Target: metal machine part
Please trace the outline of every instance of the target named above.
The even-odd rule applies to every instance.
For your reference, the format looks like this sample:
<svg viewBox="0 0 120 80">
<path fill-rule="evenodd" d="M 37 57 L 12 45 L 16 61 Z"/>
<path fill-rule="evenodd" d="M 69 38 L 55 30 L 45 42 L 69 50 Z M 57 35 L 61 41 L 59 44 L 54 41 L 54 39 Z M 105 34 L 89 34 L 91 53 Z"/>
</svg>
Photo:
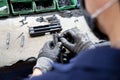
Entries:
<svg viewBox="0 0 120 80">
<path fill-rule="evenodd" d="M 53 35 L 53 44 L 56 45 L 57 44 L 59 40 L 59 36 L 57 32 L 54 34 Z"/>
<path fill-rule="evenodd" d="M 68 18 L 73 16 L 73 12 L 68 10 L 64 10 L 66 11 L 60 11 L 60 16 L 63 17 L 67 17 Z"/>
<path fill-rule="evenodd" d="M 62 28 L 60 24 L 49 24 L 51 25 L 38 26 L 33 27 L 29 27 L 29 33 L 31 37 L 33 37 L 45 35 L 45 33 L 49 33 L 47 32 L 52 33 L 59 32 L 63 29 Z"/>
<path fill-rule="evenodd" d="M 60 20 L 54 15 L 52 16 L 45 19 L 47 19 L 49 23 L 53 24 L 56 23 L 60 23 Z"/>
<path fill-rule="evenodd" d="M 44 18 L 43 17 L 43 16 L 40 17 L 35 20 L 38 22 L 46 22 Z"/>
<path fill-rule="evenodd" d="M 22 23 L 21 27 L 22 26 L 23 26 L 29 23 L 27 22 L 25 22 L 27 18 L 27 16 L 25 16 L 24 19 L 23 19 L 20 21 L 18 21 Z"/>
</svg>

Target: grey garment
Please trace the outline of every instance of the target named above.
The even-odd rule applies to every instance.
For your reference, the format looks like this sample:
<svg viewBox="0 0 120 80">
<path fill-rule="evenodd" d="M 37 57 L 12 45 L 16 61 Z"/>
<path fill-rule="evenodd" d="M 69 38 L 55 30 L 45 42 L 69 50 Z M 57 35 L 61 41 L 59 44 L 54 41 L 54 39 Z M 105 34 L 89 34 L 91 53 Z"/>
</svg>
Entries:
<svg viewBox="0 0 120 80">
<path fill-rule="evenodd" d="M 51 70 L 53 62 L 52 60 L 46 57 L 40 57 L 39 59 L 38 57 L 36 64 L 33 69 L 37 68 L 41 70 L 43 72 L 41 73 L 45 73 L 50 70 Z"/>
<path fill-rule="evenodd" d="M 111 45 L 110 41 L 102 41 L 104 42 L 96 43 L 95 45 L 96 47 L 107 46 L 111 46 Z"/>
<path fill-rule="evenodd" d="M 79 53 L 81 51 L 89 49 L 95 48 L 95 46 L 90 39 L 87 34 L 88 33 L 84 33 L 80 31 L 80 30 L 76 28 L 73 28 L 68 30 L 64 32 L 63 32 L 61 36 L 62 36 L 61 39 L 61 41 L 65 47 L 69 50 L 74 53 Z"/>
</svg>

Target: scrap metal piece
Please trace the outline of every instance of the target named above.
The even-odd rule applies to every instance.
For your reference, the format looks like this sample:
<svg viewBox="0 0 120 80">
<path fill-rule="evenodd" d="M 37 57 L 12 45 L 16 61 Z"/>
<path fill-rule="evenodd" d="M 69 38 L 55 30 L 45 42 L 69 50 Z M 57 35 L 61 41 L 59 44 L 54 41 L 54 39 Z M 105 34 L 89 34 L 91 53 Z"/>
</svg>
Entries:
<svg viewBox="0 0 120 80">
<path fill-rule="evenodd" d="M 27 22 L 25 22 L 23 21 L 21 26 L 23 26 L 29 23 Z"/>
<path fill-rule="evenodd" d="M 7 33 L 6 44 L 6 49 L 9 49 L 10 41 L 10 32 Z"/>
<path fill-rule="evenodd" d="M 73 16 L 73 12 L 69 10 L 64 10 L 66 11 L 61 11 L 60 14 L 61 17 L 67 17 L 68 18 Z"/>
<path fill-rule="evenodd" d="M 22 47 L 24 47 L 25 37 L 26 36 L 22 35 L 21 40 L 20 47 L 24 48 Z"/>
<path fill-rule="evenodd" d="M 24 17 L 25 18 L 18 22 L 21 22 L 26 21 L 27 17 L 28 16 L 24 16 Z"/>
<path fill-rule="evenodd" d="M 77 18 L 76 20 L 74 20 L 75 23 L 79 21 Z"/>
<path fill-rule="evenodd" d="M 24 33 L 23 31 L 16 39 L 16 40 L 20 38 Z"/>
<path fill-rule="evenodd" d="M 27 18 L 27 16 L 25 16 L 24 19 L 23 19 L 20 21 L 18 21 L 22 23 L 21 27 L 22 26 L 23 26 L 29 23 L 27 22 L 25 22 Z"/>
<path fill-rule="evenodd" d="M 43 17 L 43 16 L 40 17 L 35 20 L 38 22 L 46 22 L 44 18 Z"/>
<path fill-rule="evenodd" d="M 58 41 L 59 37 L 59 36 L 57 32 L 54 34 L 53 35 L 53 42 L 54 46 L 58 43 L 59 39 Z"/>
<path fill-rule="evenodd" d="M 49 20 L 48 21 L 48 22 L 53 24 L 54 23 L 60 23 L 60 20 L 55 16 L 57 15 L 54 15 L 45 19 Z"/>
</svg>

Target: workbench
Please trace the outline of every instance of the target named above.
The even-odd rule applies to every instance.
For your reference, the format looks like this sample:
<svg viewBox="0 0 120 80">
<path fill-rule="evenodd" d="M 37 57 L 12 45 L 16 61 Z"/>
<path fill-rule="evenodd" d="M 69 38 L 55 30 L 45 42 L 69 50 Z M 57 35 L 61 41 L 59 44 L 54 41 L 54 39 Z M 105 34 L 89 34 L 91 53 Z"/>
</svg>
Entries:
<svg viewBox="0 0 120 80">
<path fill-rule="evenodd" d="M 22 25 L 19 21 L 24 18 L 25 15 L 21 16 L 17 16 L 9 18 L 0 19 L 0 67 L 5 66 L 9 66 L 15 63 L 20 60 L 25 60 L 31 57 L 35 57 L 36 59 L 37 55 L 38 57 L 39 51 L 43 46 L 45 42 L 52 40 L 52 35 L 50 34 L 49 33 L 44 36 L 42 36 L 31 38 L 29 34 L 29 27 L 40 25 L 44 25 L 49 23 L 45 22 L 41 22 L 43 23 L 37 22 L 36 23 L 36 18 L 40 17 L 41 16 L 47 17 L 52 15 L 55 14 L 60 20 L 60 22 L 62 26 L 63 30 L 60 32 L 66 31 L 64 30 L 70 29 L 74 27 L 78 27 L 81 31 L 86 32 L 88 33 L 90 38 L 91 38 L 93 42 L 97 42 L 100 41 L 96 38 L 88 27 L 83 16 L 75 17 L 74 16 L 69 18 L 63 18 L 56 13 L 53 13 L 49 14 L 40 14 L 32 15 L 28 15 L 26 21 L 29 23 L 23 26 L 20 25 Z M 21 38 L 16 39 L 22 32 L 25 37 L 24 47 L 20 47 L 20 44 Z M 6 37 L 7 33 L 10 33 L 10 42 L 9 47 L 10 48 L 6 49 Z"/>
</svg>

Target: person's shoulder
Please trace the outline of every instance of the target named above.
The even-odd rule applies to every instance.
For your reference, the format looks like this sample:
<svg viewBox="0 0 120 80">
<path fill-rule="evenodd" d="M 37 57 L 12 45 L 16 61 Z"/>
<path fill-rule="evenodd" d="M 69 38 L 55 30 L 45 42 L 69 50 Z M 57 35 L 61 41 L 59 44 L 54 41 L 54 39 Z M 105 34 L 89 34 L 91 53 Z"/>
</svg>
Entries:
<svg viewBox="0 0 120 80">
<path fill-rule="evenodd" d="M 86 51 L 80 52 L 78 56 L 76 57 L 76 61 L 74 62 L 79 63 L 77 62 L 82 63 L 87 63 L 85 64 L 91 63 L 91 64 L 95 62 L 96 65 L 97 62 L 102 64 L 104 62 L 108 63 L 109 62 L 113 62 L 113 60 L 116 61 L 120 61 L 120 49 L 116 49 L 109 46 L 103 46 L 101 47 L 97 47 L 97 48 Z"/>
<path fill-rule="evenodd" d="M 97 47 L 93 49 L 92 49 L 85 51 L 79 53 L 82 54 L 80 53 L 84 54 L 82 53 L 86 54 L 91 53 L 92 55 L 92 53 L 96 54 L 97 52 L 97 54 L 101 53 L 99 54 L 107 53 L 105 54 L 110 53 L 117 53 L 115 54 L 120 53 L 120 49 L 115 48 L 108 46 L 100 46 L 102 47 Z"/>
</svg>

